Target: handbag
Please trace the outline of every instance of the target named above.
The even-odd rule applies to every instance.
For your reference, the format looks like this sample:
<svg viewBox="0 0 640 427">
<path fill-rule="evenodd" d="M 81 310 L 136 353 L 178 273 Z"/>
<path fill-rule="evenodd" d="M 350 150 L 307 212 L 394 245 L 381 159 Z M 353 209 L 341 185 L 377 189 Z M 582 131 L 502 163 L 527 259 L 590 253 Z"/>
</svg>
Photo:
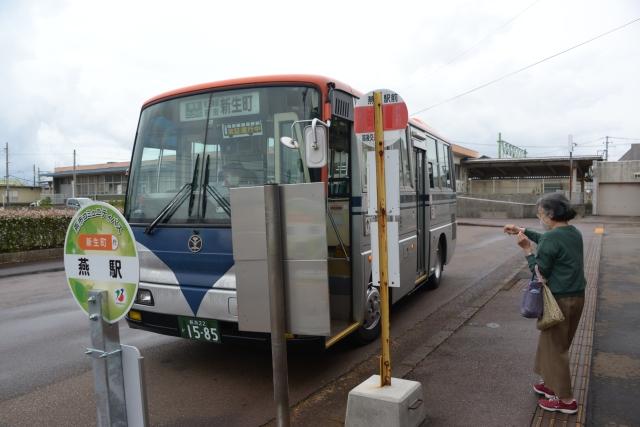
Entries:
<svg viewBox="0 0 640 427">
<path fill-rule="evenodd" d="M 541 275 L 539 276 L 542 280 L 543 313 L 537 322 L 537 328 L 540 330 L 545 330 L 562 322 L 566 319 L 550 289 L 546 283 L 546 281 Z M 538 268 L 536 264 L 536 272 L 539 274 Z"/>
<path fill-rule="evenodd" d="M 523 317 L 528 318 L 534 318 L 536 319 L 541 317 L 543 313 L 543 306 L 542 283 L 537 276 L 535 272 L 524 290 L 520 305 L 520 312 Z"/>
</svg>

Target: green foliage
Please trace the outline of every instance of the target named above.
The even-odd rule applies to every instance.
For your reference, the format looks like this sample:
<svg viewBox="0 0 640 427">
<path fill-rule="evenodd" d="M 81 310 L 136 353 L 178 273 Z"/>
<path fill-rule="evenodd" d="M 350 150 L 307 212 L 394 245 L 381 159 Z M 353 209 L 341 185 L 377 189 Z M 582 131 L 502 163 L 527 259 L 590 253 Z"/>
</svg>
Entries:
<svg viewBox="0 0 640 427">
<path fill-rule="evenodd" d="M 10 209 L 0 209 L 0 252 L 4 253 L 63 247 L 68 225 L 75 212 L 70 210 L 62 209 Z"/>
<path fill-rule="evenodd" d="M 46 197 L 42 199 L 40 203 L 40 207 L 44 207 L 49 208 L 52 206 L 52 202 L 50 197 Z"/>
</svg>

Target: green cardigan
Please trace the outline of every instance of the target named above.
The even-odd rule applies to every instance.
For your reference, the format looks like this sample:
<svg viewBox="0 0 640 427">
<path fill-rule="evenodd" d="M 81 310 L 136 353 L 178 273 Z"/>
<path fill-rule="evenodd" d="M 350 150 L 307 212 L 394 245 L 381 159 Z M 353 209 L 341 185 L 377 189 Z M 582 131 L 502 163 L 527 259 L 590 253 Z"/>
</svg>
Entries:
<svg viewBox="0 0 640 427">
<path fill-rule="evenodd" d="M 552 292 L 556 297 L 575 296 L 584 295 L 586 281 L 584 276 L 583 253 L 583 241 L 581 232 L 573 226 L 569 225 L 555 228 L 542 234 L 526 228 L 524 234 L 531 240 L 537 244 L 537 253 L 527 257 L 529 268 L 533 273 L 536 263 L 543 277 L 547 279 L 547 283 Z"/>
</svg>

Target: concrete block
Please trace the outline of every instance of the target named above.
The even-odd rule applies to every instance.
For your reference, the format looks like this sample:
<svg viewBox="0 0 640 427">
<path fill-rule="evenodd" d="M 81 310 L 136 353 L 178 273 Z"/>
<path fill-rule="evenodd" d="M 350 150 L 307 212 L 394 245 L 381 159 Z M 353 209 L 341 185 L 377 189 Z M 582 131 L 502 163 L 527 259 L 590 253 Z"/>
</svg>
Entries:
<svg viewBox="0 0 640 427">
<path fill-rule="evenodd" d="M 349 392 L 345 427 L 410 427 L 419 426 L 425 418 L 425 408 L 421 383 L 404 379 L 392 378 L 390 386 L 380 387 L 380 375 L 373 375 Z"/>
</svg>

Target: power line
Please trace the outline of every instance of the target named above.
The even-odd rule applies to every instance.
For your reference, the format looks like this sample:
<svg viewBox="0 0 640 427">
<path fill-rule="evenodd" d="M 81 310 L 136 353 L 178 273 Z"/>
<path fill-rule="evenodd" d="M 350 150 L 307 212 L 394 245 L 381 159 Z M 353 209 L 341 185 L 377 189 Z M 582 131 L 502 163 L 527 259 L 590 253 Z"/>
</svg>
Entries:
<svg viewBox="0 0 640 427">
<path fill-rule="evenodd" d="M 519 69 L 506 74 L 488 82 L 475 87 L 462 93 L 452 97 L 413 113 L 411 115 L 416 115 L 424 112 L 469 94 L 498 82 L 506 78 L 514 75 L 561 55 L 605 36 L 628 26 L 639 21 L 640 21 L 640 16 L 622 25 L 607 31 L 592 38 L 543 59 Z"/>
<path fill-rule="evenodd" d="M 591 143 L 599 141 L 605 139 L 605 137 L 601 137 L 587 141 L 577 142 L 575 143 L 579 146 L 584 146 L 584 144 L 591 144 Z"/>
<path fill-rule="evenodd" d="M 609 139 L 629 140 L 634 141 L 640 141 L 640 138 L 636 138 L 620 137 L 615 137 L 609 136 Z"/>
</svg>

